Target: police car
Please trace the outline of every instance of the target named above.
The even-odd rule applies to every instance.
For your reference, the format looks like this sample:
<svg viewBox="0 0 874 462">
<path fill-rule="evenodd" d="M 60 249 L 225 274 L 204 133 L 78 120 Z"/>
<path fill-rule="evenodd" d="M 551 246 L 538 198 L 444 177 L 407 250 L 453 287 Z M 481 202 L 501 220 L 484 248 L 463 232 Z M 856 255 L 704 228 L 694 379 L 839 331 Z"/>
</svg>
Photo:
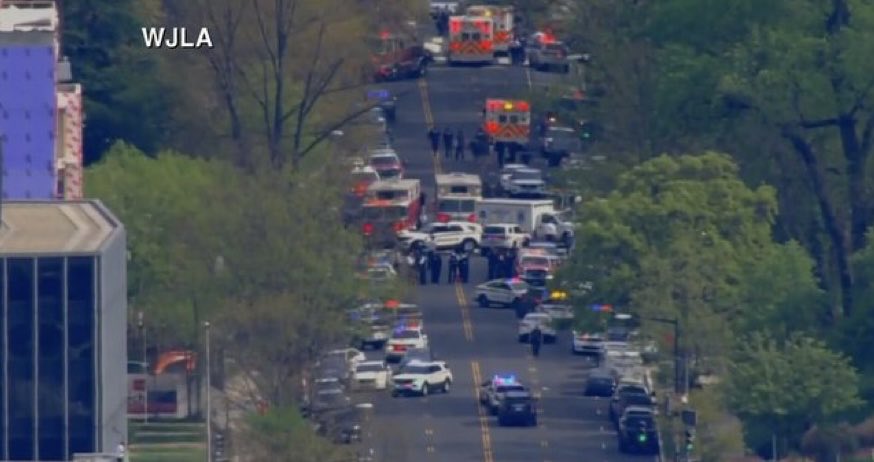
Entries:
<svg viewBox="0 0 874 462">
<path fill-rule="evenodd" d="M 537 426 L 537 420 L 536 399 L 526 390 L 513 390 L 505 393 L 497 410 L 498 424 L 502 426 L 516 425 L 533 426 Z"/>
<path fill-rule="evenodd" d="M 419 348 L 428 348 L 428 336 L 422 331 L 421 326 L 410 326 L 402 324 L 395 329 L 391 337 L 386 344 L 385 353 L 385 358 L 386 362 L 397 362 L 401 360 L 408 349 Z"/>
<path fill-rule="evenodd" d="M 507 306 L 512 305 L 514 301 L 519 300 L 528 293 L 528 284 L 520 279 L 496 279 L 477 286 L 475 297 L 480 307 L 488 307 L 493 304 L 499 304 Z"/>
<path fill-rule="evenodd" d="M 480 385 L 479 396 L 480 404 L 488 408 L 491 414 L 496 414 L 506 393 L 513 391 L 527 391 L 526 387 L 519 382 L 514 374 L 497 374 Z"/>
<path fill-rule="evenodd" d="M 408 363 L 396 372 L 392 380 L 393 385 L 392 396 L 396 397 L 407 394 L 426 396 L 433 391 L 439 390 L 445 393 L 449 392 L 453 378 L 451 371 L 444 361 L 420 361 L 416 360 Z"/>
</svg>

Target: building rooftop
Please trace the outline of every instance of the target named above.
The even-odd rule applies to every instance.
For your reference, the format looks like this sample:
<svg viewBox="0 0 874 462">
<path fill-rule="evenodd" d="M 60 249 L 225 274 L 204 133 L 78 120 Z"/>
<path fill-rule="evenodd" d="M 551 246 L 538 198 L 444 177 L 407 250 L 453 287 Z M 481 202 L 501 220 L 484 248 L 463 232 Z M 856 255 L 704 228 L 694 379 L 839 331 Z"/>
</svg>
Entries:
<svg viewBox="0 0 874 462">
<path fill-rule="evenodd" d="M 59 22 L 59 17 L 57 9 L 53 1 L 0 0 L 0 32 L 55 31 Z"/>
<path fill-rule="evenodd" d="M 99 200 L 79 200 L 77 201 L 4 201 L 2 205 L 2 226 L 0 226 L 0 256 L 48 254 L 91 254 L 99 252 L 103 246 L 114 234 L 122 231 L 122 225 Z"/>
</svg>

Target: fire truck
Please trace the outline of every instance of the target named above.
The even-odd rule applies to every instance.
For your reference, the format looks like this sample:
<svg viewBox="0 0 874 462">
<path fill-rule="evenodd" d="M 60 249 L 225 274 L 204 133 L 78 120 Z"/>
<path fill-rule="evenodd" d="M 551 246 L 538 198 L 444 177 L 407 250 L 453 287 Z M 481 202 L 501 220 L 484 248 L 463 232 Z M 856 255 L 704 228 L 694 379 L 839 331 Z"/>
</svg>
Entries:
<svg viewBox="0 0 874 462">
<path fill-rule="evenodd" d="M 487 99 L 483 113 L 483 130 L 489 137 L 498 152 L 504 152 L 508 150 L 511 159 L 515 159 L 516 152 L 525 148 L 529 144 L 531 117 L 530 106 L 528 102 L 519 100 Z"/>
<path fill-rule="evenodd" d="M 395 244 L 397 232 L 404 230 L 416 228 L 419 224 L 421 209 L 420 199 L 421 195 L 421 188 L 419 180 L 411 179 L 393 179 L 374 182 L 368 187 L 361 214 L 361 231 L 370 244 L 376 246 L 389 246 Z"/>
<path fill-rule="evenodd" d="M 463 63 L 472 64 L 491 64 L 494 58 L 493 37 L 494 21 L 489 17 L 451 16 L 449 20 L 449 42 L 448 61 L 450 65 Z"/>
<path fill-rule="evenodd" d="M 508 54 L 514 39 L 514 20 L 515 14 L 512 6 L 480 5 L 468 6 L 466 13 L 468 17 L 483 18 L 487 18 L 492 20 L 494 25 L 493 38 L 493 50 L 495 54 Z"/>
<path fill-rule="evenodd" d="M 377 82 L 419 77 L 426 74 L 428 65 L 431 60 L 430 54 L 422 45 L 414 43 L 414 39 L 384 31 L 380 33 L 375 52 L 372 58 L 373 70 L 373 80 Z"/>
</svg>

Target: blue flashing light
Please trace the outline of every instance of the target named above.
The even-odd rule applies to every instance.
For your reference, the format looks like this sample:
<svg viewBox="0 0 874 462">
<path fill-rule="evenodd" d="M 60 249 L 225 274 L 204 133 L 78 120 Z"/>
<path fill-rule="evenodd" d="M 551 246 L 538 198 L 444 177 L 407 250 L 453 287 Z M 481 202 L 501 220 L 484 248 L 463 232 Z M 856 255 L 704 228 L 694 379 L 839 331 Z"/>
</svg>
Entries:
<svg viewBox="0 0 874 462">
<path fill-rule="evenodd" d="M 608 304 L 594 304 L 590 306 L 591 310 L 595 312 L 612 312 L 613 308 L 613 306 Z"/>
<path fill-rule="evenodd" d="M 370 90 L 367 95 L 369 99 L 378 100 L 386 100 L 390 98 L 389 90 L 384 89 L 380 89 L 378 90 Z"/>
<path fill-rule="evenodd" d="M 512 374 L 496 374 L 493 378 L 493 382 L 497 385 L 506 385 L 518 383 L 517 382 L 516 376 Z"/>
</svg>

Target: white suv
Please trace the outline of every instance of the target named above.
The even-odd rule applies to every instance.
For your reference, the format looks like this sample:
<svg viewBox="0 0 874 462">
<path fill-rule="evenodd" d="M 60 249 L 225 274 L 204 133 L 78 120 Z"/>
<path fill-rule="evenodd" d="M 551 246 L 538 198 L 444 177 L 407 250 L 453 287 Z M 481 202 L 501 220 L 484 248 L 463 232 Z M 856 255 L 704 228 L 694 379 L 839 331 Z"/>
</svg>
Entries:
<svg viewBox="0 0 874 462">
<path fill-rule="evenodd" d="M 452 221 L 447 223 L 431 223 L 427 224 L 417 231 L 402 231 L 398 233 L 398 239 L 408 251 L 420 246 L 426 246 L 437 250 L 456 249 L 470 252 L 477 248 L 480 244 L 482 232 L 482 227 L 474 223 Z"/>
<path fill-rule="evenodd" d="M 431 391 L 439 390 L 448 394 L 453 379 L 451 371 L 444 361 L 411 361 L 395 373 L 392 380 L 393 385 L 392 396 L 395 397 L 405 394 L 417 394 L 423 396 L 427 396 Z"/>
<path fill-rule="evenodd" d="M 480 245 L 483 249 L 489 251 L 493 249 L 506 249 L 515 248 L 520 249 L 525 246 L 527 246 L 531 239 L 530 235 L 524 232 L 519 225 L 510 223 L 499 223 L 495 224 L 486 225 L 483 229 Z"/>
<path fill-rule="evenodd" d="M 476 286 L 476 293 L 475 297 L 480 307 L 486 308 L 493 304 L 499 304 L 507 306 L 512 305 L 514 301 L 521 298 L 527 294 L 529 286 L 524 281 L 518 280 L 514 280 L 497 279 Z"/>
</svg>

